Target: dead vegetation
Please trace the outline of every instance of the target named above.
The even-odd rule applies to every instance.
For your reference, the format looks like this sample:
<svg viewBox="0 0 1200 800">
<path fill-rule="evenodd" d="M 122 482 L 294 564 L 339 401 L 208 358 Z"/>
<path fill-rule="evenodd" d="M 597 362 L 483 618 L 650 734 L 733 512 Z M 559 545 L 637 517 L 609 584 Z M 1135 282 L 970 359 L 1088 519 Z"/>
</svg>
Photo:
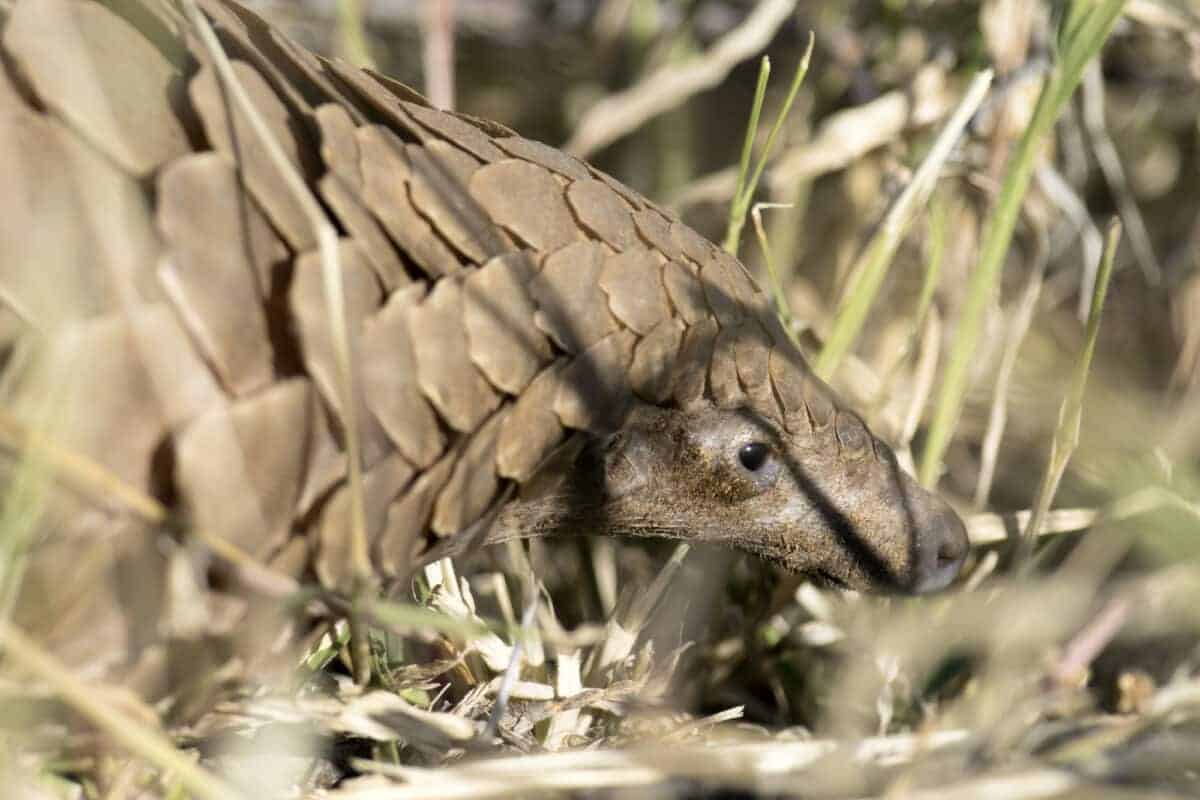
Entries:
<svg viewBox="0 0 1200 800">
<path fill-rule="evenodd" d="M 1074 53 L 1070 35 L 1091 24 L 1096 48 L 1108 35 L 1095 16 L 1122 3 L 989 0 L 979 3 L 761 3 L 606 0 L 585 20 L 546 16 L 536 45 L 519 37 L 531 4 L 458 2 L 460 75 L 437 78 L 459 91 L 459 106 L 558 144 L 569 140 L 623 180 L 675 207 L 715 241 L 723 235 L 756 71 L 735 45 L 770 42 L 776 69 L 788 75 L 814 31 L 813 65 L 761 179 L 764 237 L 743 236 L 742 256 L 767 283 L 766 251 L 806 351 L 916 473 L 953 500 L 968 519 L 976 551 L 955 591 L 936 597 L 883 599 L 818 588 L 722 550 L 596 541 L 512 543 L 433 565 L 384 601 L 364 577 L 349 598 L 284 581 L 194 529 L 168 561 L 175 566 L 194 545 L 237 567 L 263 607 L 244 636 L 274 641 L 294 608 L 318 605 L 332 621 L 271 652 L 273 677 L 190 636 L 188 608 L 221 613 L 181 567 L 167 577 L 174 616 L 145 622 L 170 638 L 187 680 L 151 707 L 129 686 L 102 685 L 62 667 L 23 628 L 54 629 L 28 605 L 68 594 L 87 566 L 64 548 L 62 584 L 23 582 L 24 562 L 40 517 L 51 474 L 120 503 L 140 525 L 105 532 L 115 541 L 167 523 L 166 510 L 41 440 L 36 417 L 5 409 L 0 434 L 14 461 L 0 510 L 1 772 L 14 797 L 305 796 L 353 798 L 744 795 L 820 797 L 1184 798 L 1200 794 L 1200 211 L 1196 122 L 1200 108 L 1200 8 L 1145 0 L 1126 3 L 1097 62 L 1084 61 L 1054 108 L 1041 105 Z M 388 64 L 389 42 L 417 41 L 419 18 L 381 18 L 378 0 L 363 31 L 342 29 L 336 39 L 302 7 L 262 6 L 313 46 L 333 47 L 420 86 L 404 55 Z M 532 49 L 518 75 L 536 74 L 542 51 L 596 53 L 577 86 L 548 74 L 543 94 L 485 63 L 489 48 Z M 891 215 L 983 67 L 996 71 L 990 89 L 902 219 Z M 775 77 L 766 92 L 764 119 L 772 119 L 789 81 Z M 1025 185 L 1012 185 L 1020 158 L 1028 158 Z M 844 356 L 825 349 L 845 335 Z"/>
</svg>

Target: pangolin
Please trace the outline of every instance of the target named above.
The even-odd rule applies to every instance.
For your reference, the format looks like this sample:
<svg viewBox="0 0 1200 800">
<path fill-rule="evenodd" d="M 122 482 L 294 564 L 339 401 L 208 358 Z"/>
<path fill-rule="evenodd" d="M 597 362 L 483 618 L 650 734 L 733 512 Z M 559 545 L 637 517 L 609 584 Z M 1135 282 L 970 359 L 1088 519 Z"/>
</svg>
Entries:
<svg viewBox="0 0 1200 800">
<path fill-rule="evenodd" d="M 31 427 L 45 423 L 56 448 L 99 466 L 109 478 L 162 501 L 190 526 L 215 534 L 271 568 L 337 590 L 351 579 L 346 449 L 348 420 L 359 433 L 365 525 L 371 565 L 381 579 L 401 579 L 445 543 L 567 533 L 654 536 L 723 543 L 848 587 L 910 591 L 941 589 L 953 579 L 968 550 L 964 527 L 949 505 L 902 473 L 892 452 L 807 366 L 744 266 L 661 207 L 584 162 L 494 123 L 432 108 L 419 94 L 381 75 L 311 54 L 230 0 L 198 0 L 257 115 L 335 228 L 354 391 L 343 388 L 315 231 L 300 201 L 175 0 L 17 0 L 4 12 L 0 40 L 0 288 L 7 339 L 2 406 Z M 82 571 L 98 541 L 105 549 L 94 570 L 118 572 L 132 535 L 122 503 L 74 488 L 60 489 L 45 513 Z M 117 580 L 117 592 L 149 597 L 166 590 L 151 579 L 143 586 Z"/>
</svg>

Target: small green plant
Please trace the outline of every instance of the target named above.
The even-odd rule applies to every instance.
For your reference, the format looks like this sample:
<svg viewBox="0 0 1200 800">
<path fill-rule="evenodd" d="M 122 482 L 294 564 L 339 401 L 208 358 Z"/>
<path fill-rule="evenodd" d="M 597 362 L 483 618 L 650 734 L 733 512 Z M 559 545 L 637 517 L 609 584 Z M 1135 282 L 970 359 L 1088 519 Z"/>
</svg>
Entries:
<svg viewBox="0 0 1200 800">
<path fill-rule="evenodd" d="M 763 57 L 740 160 L 736 190 L 731 205 L 726 233 L 722 247 L 728 252 L 736 256 L 740 245 L 741 234 L 758 185 L 779 133 L 789 114 L 798 92 L 807 74 L 814 46 L 815 39 L 811 31 L 806 48 L 798 64 L 786 97 L 777 114 L 757 162 L 751 172 L 751 162 L 760 116 L 770 72 L 770 61 L 768 57 Z"/>
</svg>

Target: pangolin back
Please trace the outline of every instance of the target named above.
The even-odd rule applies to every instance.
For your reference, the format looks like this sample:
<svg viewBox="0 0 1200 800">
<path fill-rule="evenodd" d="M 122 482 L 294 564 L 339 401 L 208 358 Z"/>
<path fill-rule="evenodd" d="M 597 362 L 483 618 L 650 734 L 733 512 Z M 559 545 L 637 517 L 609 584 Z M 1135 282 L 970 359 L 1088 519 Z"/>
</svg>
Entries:
<svg viewBox="0 0 1200 800">
<path fill-rule="evenodd" d="M 357 419 L 369 553 L 380 576 L 403 577 L 436 540 L 471 530 L 573 438 L 615 430 L 630 402 L 681 408 L 704 402 L 720 408 L 747 406 L 795 431 L 830 430 L 833 444 L 874 440 L 807 369 L 744 266 L 646 198 L 567 154 L 480 119 L 433 109 L 415 92 L 382 76 L 312 55 L 231 1 L 200 0 L 261 120 L 335 225 L 355 385 L 342 393 L 317 240 L 309 219 L 182 13 L 167 0 L 18 0 L 4 22 L 0 76 L 0 290 L 15 338 L 6 367 L 3 403 L 30 421 L 51 401 L 57 446 L 99 464 L 120 481 L 165 502 L 194 528 L 212 532 L 276 570 L 342 588 L 350 574 L 345 450 L 347 417 Z M 55 502 L 54 516 L 63 537 L 109 533 L 108 569 L 119 570 L 123 508 L 93 495 Z M 78 402 L 53 403 L 44 387 L 66 387 Z M 36 375 L 20 355 L 37 343 Z"/>
</svg>

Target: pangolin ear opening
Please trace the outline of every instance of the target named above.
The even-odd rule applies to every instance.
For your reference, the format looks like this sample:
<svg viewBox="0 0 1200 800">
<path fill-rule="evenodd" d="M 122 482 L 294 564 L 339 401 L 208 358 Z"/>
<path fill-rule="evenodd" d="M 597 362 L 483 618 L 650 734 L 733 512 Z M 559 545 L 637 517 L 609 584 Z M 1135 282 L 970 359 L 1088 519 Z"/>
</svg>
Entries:
<svg viewBox="0 0 1200 800">
<path fill-rule="evenodd" d="M 616 500 L 625 497 L 646 487 L 655 471 L 655 449 L 649 440 L 646 431 L 636 426 L 632 426 L 607 438 L 602 444 L 604 464 L 605 495 L 608 500 Z"/>
</svg>

